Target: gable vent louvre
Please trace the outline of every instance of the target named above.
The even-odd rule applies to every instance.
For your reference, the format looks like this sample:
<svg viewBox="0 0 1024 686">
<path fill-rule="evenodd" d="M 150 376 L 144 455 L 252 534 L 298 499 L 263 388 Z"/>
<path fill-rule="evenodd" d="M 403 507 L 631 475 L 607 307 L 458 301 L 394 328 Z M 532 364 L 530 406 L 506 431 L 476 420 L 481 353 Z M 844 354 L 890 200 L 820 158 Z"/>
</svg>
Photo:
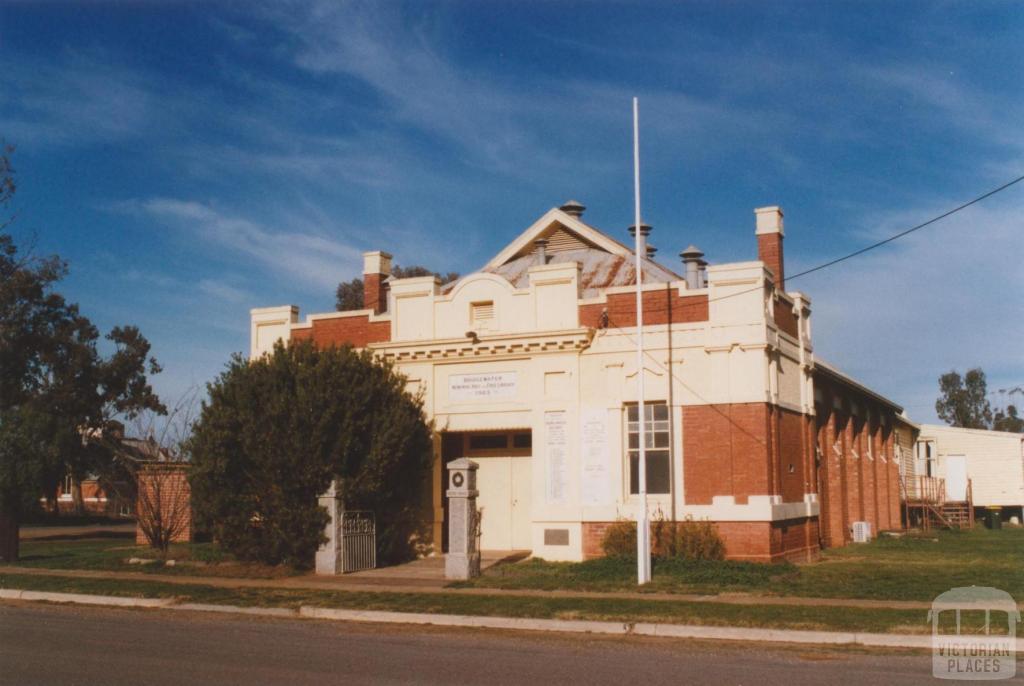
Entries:
<svg viewBox="0 0 1024 686">
<path fill-rule="evenodd" d="M 589 248 L 588 244 L 581 240 L 573 234 L 560 228 L 548 238 L 547 253 L 553 253 L 566 252 Z"/>
<path fill-rule="evenodd" d="M 495 310 L 493 301 L 488 301 L 484 302 L 471 303 L 471 323 L 479 328 L 487 328 L 493 322 L 495 315 Z"/>
</svg>

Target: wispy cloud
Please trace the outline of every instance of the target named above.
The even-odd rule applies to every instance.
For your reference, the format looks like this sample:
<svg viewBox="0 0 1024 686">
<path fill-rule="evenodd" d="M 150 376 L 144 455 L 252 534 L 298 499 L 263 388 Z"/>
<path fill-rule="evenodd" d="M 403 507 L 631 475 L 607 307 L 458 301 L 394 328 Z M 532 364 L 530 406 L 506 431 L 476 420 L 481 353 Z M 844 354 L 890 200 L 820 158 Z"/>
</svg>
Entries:
<svg viewBox="0 0 1024 686">
<path fill-rule="evenodd" d="M 244 290 L 231 285 L 223 281 L 212 279 L 201 279 L 198 284 L 199 290 L 213 298 L 235 304 L 244 302 L 251 299 L 251 295 Z"/>
<path fill-rule="evenodd" d="M 151 198 L 120 203 L 118 207 L 123 211 L 141 213 L 188 232 L 191 239 L 199 239 L 212 250 L 216 250 L 233 257 L 242 257 L 279 278 L 295 280 L 319 288 L 331 290 L 340 279 L 353 273 L 360 268 L 361 251 L 331 238 L 320 228 L 311 227 L 304 231 L 292 231 L 269 227 L 243 217 L 226 213 L 199 202 L 167 198 Z"/>
<path fill-rule="evenodd" d="M 946 371 L 981 366 L 987 371 L 994 387 L 1019 380 L 1024 358 L 1019 342 L 1024 339 L 1024 318 L 1017 315 L 1019 294 L 1024 292 L 1024 243 L 1020 237 L 1020 201 L 1009 197 L 990 206 L 971 208 L 892 245 L 789 285 L 812 295 L 816 354 L 843 367 L 877 389 L 906 404 L 914 417 L 934 420 L 933 410 L 938 376 Z M 918 223 L 922 217 L 934 216 L 942 204 L 938 202 L 877 217 L 877 224 L 865 234 L 877 236 Z"/>
<path fill-rule="evenodd" d="M 46 62 L 23 63 L 14 58 L 5 60 L 5 67 L 0 72 L 0 89 L 3 93 L 3 125 L 9 138 L 25 145 L 75 144 L 118 141 L 138 137 L 157 121 L 166 119 L 159 98 L 155 97 L 140 76 L 131 70 L 114 66 L 113 61 L 100 53 L 84 53 L 67 51 Z"/>
</svg>

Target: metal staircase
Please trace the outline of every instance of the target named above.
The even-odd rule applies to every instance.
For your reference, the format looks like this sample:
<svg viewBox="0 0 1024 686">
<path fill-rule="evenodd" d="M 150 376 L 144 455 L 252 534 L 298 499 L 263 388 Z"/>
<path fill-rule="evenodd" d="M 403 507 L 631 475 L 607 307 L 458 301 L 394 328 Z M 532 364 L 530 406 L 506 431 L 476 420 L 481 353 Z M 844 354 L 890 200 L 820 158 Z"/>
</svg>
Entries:
<svg viewBox="0 0 1024 686">
<path fill-rule="evenodd" d="M 973 527 L 975 523 L 971 480 L 967 481 L 966 500 L 960 501 L 951 501 L 947 500 L 944 478 L 921 476 L 915 494 L 908 494 L 906 499 L 908 526 L 919 526 L 926 531 L 932 528 L 962 529 Z"/>
</svg>

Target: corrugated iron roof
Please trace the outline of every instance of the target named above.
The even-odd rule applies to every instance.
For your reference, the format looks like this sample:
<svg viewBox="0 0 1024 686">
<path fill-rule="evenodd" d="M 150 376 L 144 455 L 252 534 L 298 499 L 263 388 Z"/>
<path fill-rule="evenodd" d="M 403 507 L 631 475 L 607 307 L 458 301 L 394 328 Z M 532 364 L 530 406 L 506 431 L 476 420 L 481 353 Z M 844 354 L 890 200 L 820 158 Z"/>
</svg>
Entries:
<svg viewBox="0 0 1024 686">
<path fill-rule="evenodd" d="M 581 284 L 582 298 L 596 297 L 601 289 L 616 286 L 627 286 L 635 283 L 635 268 L 633 260 L 595 248 L 584 248 L 575 250 L 563 251 L 549 256 L 549 263 L 562 262 L 578 262 L 581 266 Z M 489 273 L 495 273 L 507 279 L 517 288 L 527 288 L 529 284 L 528 270 L 538 263 L 535 254 L 528 254 L 514 259 L 498 267 L 484 270 Z M 642 263 L 643 267 L 643 279 L 645 283 L 659 283 L 680 280 L 679 276 L 651 260 L 644 259 Z"/>
<path fill-rule="evenodd" d="M 578 262 L 581 266 L 581 297 L 588 298 L 598 296 L 601 289 L 618 286 L 627 286 L 635 283 L 634 253 L 630 247 L 589 225 L 587 227 L 621 246 L 623 254 L 612 254 L 557 222 L 538 235 L 549 239 L 547 263 Z M 528 270 L 537 264 L 536 247 L 532 244 L 501 265 L 483 268 L 477 272 L 492 273 L 505 277 L 515 288 L 527 288 L 529 284 Z M 682 280 L 681 276 L 652 260 L 645 258 L 642 262 L 644 283 L 660 283 Z M 448 292 L 456 285 L 452 283 L 444 286 L 441 292 Z"/>
</svg>

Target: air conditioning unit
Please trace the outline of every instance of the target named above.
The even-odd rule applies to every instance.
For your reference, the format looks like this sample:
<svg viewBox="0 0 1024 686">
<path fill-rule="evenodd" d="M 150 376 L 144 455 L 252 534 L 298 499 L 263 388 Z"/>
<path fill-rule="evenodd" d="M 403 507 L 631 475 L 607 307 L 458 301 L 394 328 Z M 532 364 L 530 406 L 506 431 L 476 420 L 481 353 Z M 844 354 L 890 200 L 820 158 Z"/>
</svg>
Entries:
<svg viewBox="0 0 1024 686">
<path fill-rule="evenodd" d="M 868 543 L 871 539 L 871 526 L 869 522 L 861 521 L 853 522 L 852 529 L 852 535 L 854 543 Z"/>
</svg>

